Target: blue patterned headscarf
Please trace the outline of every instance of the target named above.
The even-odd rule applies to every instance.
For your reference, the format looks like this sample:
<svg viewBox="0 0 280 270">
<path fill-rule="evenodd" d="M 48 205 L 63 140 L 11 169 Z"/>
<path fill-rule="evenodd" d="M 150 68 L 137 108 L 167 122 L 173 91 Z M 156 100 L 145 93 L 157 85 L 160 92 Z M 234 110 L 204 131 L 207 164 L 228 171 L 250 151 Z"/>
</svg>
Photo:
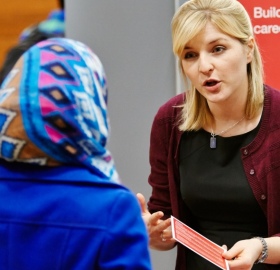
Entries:
<svg viewBox="0 0 280 270">
<path fill-rule="evenodd" d="M 73 165 L 84 166 L 102 178 L 112 181 L 119 181 L 112 157 L 106 147 L 108 137 L 109 127 L 107 112 L 107 88 L 106 79 L 102 64 L 97 56 L 85 45 L 80 42 L 64 38 L 53 38 L 36 44 L 24 53 L 2 84 L 0 92 L 0 157 L 9 161 L 23 162 L 47 166 Z"/>
</svg>

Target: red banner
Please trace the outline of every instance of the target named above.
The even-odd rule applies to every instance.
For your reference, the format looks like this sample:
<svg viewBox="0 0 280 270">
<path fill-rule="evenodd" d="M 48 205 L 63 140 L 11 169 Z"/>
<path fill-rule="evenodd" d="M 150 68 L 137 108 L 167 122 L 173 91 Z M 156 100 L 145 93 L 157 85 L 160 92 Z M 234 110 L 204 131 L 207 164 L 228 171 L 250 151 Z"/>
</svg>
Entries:
<svg viewBox="0 0 280 270">
<path fill-rule="evenodd" d="M 248 12 L 251 18 L 253 24 L 255 37 L 259 45 L 263 60 L 264 64 L 265 78 L 265 83 L 271 86 L 280 90 L 280 73 L 279 69 L 280 59 L 280 0 L 239 0 Z"/>
</svg>

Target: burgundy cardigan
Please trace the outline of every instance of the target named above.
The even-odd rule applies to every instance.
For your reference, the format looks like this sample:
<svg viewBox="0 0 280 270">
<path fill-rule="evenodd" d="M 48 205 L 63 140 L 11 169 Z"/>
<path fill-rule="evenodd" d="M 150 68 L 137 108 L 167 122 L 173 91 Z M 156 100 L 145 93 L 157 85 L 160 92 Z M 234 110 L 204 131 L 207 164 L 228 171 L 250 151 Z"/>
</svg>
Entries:
<svg viewBox="0 0 280 270">
<path fill-rule="evenodd" d="M 267 218 L 268 228 L 268 236 L 276 235 L 280 237 L 280 92 L 265 85 L 265 95 L 263 113 L 260 128 L 256 137 L 250 144 L 240 149 L 240 153 L 245 173 L 249 183 L 258 202 Z M 178 156 L 179 144 L 182 133 L 178 129 L 178 119 L 180 116 L 181 106 L 184 101 L 184 94 L 179 94 L 160 107 L 156 115 L 152 125 L 150 141 L 150 160 L 151 170 L 148 181 L 152 188 L 152 193 L 148 203 L 148 207 L 151 212 L 163 211 L 166 218 L 172 215 L 189 225 L 191 218 L 188 218 L 190 214 L 184 205 L 180 193 L 180 181 L 178 163 Z M 177 245 L 178 250 L 176 264 L 176 270 L 186 270 L 184 248 L 181 244 Z M 267 265 L 267 269 L 280 269 L 280 265 Z"/>
</svg>

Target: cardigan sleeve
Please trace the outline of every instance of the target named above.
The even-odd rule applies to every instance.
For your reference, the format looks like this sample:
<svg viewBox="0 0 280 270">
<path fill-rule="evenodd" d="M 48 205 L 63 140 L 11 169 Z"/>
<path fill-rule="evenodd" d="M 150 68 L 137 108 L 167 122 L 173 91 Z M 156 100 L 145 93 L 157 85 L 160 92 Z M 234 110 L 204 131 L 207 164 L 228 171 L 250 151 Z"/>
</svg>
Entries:
<svg viewBox="0 0 280 270">
<path fill-rule="evenodd" d="M 169 190 L 168 173 L 167 163 L 168 163 L 167 156 L 168 158 L 168 149 L 167 136 L 165 128 L 164 119 L 160 118 L 160 114 L 157 114 L 152 125 L 150 141 L 150 149 L 149 158 L 150 162 L 151 170 L 148 181 L 152 188 L 152 193 L 150 199 L 148 203 L 148 208 L 151 213 L 158 211 L 163 211 L 165 215 L 171 215 L 171 207 Z"/>
<path fill-rule="evenodd" d="M 162 211 L 167 219 L 172 213 L 172 202 L 175 199 L 169 195 L 171 190 L 170 183 L 175 182 L 171 180 L 174 176 L 170 167 L 170 159 L 174 159 L 173 150 L 176 148 L 177 142 L 171 141 L 173 129 L 178 129 L 176 122 L 178 111 L 177 105 L 182 104 L 183 98 L 183 94 L 180 94 L 172 98 L 159 109 L 154 119 L 151 130 L 150 139 L 150 148 L 149 157 L 151 170 L 148 181 L 152 188 L 152 193 L 148 204 L 148 208 L 151 213 L 158 211 Z"/>
</svg>

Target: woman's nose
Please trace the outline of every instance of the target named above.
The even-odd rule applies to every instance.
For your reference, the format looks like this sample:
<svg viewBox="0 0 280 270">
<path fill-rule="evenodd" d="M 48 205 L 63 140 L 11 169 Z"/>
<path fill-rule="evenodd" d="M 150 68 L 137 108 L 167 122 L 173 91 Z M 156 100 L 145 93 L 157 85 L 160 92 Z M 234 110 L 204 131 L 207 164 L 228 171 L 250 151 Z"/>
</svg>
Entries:
<svg viewBox="0 0 280 270">
<path fill-rule="evenodd" d="M 213 71 L 214 68 L 212 63 L 211 61 L 211 57 L 204 55 L 200 55 L 199 57 L 199 61 L 198 65 L 199 72 L 206 74 L 207 74 L 212 71 Z"/>
</svg>

